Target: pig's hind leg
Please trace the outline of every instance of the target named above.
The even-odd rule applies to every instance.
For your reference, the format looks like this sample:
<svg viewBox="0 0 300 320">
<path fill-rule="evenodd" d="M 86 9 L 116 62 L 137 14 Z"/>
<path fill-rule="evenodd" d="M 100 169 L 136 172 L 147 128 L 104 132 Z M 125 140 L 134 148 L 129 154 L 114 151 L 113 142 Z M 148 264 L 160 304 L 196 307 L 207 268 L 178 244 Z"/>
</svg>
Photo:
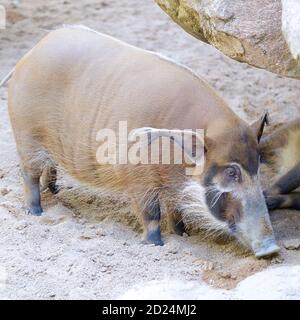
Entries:
<svg viewBox="0 0 300 320">
<path fill-rule="evenodd" d="M 25 196 L 25 201 L 28 213 L 33 215 L 40 216 L 42 215 L 43 210 L 41 206 L 40 187 L 40 176 L 35 175 L 33 174 L 29 171 L 25 169 L 23 169 L 24 190 Z"/>
<path fill-rule="evenodd" d="M 21 163 L 22 173 L 24 185 L 24 190 L 26 209 L 28 213 L 33 215 L 40 216 L 42 215 L 43 210 L 41 206 L 41 197 L 40 180 L 43 170 L 49 161 L 49 156 L 45 149 L 41 147 L 38 141 L 34 140 L 31 135 L 22 135 L 23 139 L 19 141 L 20 134 L 17 134 L 17 140 L 18 152 L 20 157 Z"/>
</svg>

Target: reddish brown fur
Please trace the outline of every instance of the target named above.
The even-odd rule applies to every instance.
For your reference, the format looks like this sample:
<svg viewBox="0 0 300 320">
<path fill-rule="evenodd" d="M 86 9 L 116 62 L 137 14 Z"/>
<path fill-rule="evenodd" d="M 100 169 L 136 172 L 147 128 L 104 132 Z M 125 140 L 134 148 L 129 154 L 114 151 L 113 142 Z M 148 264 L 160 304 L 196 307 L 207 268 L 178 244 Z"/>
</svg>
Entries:
<svg viewBox="0 0 300 320">
<path fill-rule="evenodd" d="M 119 120 L 127 120 L 129 131 L 143 127 L 189 129 L 204 129 L 207 151 L 206 171 L 213 165 L 224 166 L 231 162 L 238 162 L 245 176 L 244 188 L 258 182 L 253 177 L 257 172 L 256 152 L 258 148 L 257 131 L 261 126 L 254 130 L 236 115 L 216 92 L 202 79 L 186 68 L 156 54 L 136 48 L 86 28 L 68 27 L 51 32 L 16 65 L 9 87 L 9 112 L 25 179 L 32 190 L 27 199 L 28 206 L 38 206 L 37 197 L 32 195 L 40 192 L 36 182 L 45 170 L 49 172 L 58 164 L 72 176 L 84 184 L 95 187 L 105 187 L 112 190 L 126 192 L 132 198 L 133 208 L 138 216 L 148 210 L 143 218 L 146 230 L 158 228 L 159 221 L 157 216 L 152 217 L 151 223 L 148 216 L 160 208 L 162 215 L 168 213 L 172 225 L 179 209 L 186 210 L 197 203 L 199 214 L 205 215 L 205 223 L 209 220 L 212 225 L 224 228 L 224 224 L 207 213 L 201 189 L 204 177 L 188 177 L 184 174 L 185 165 L 100 165 L 95 158 L 99 144 L 96 140 L 97 133 L 100 129 L 107 128 L 117 132 Z M 187 186 L 195 186 L 193 196 L 186 194 Z M 199 213 L 200 208 L 203 203 L 205 209 Z"/>
<path fill-rule="evenodd" d="M 270 135 L 265 137 L 260 147 L 260 152 L 264 161 L 272 171 L 273 180 L 273 184 L 269 185 L 265 193 L 267 198 L 267 202 L 270 209 L 283 208 L 289 208 L 300 209 L 300 198 L 298 193 L 294 193 L 290 195 L 286 194 L 296 189 L 300 186 L 300 118 L 282 126 Z"/>
</svg>

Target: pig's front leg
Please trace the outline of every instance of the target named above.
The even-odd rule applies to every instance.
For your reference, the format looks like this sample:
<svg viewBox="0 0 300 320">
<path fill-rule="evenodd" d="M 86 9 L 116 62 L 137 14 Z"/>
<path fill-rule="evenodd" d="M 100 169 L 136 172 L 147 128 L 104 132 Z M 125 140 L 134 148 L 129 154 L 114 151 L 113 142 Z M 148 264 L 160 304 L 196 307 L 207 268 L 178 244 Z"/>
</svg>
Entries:
<svg viewBox="0 0 300 320">
<path fill-rule="evenodd" d="M 292 192 L 294 193 L 286 194 L 270 195 L 266 197 L 266 199 L 267 205 L 269 210 L 282 209 L 289 209 L 300 210 L 300 192 Z"/>
<path fill-rule="evenodd" d="M 146 205 L 140 205 L 138 201 L 133 201 L 133 207 L 135 212 L 141 216 L 143 225 L 144 232 L 143 239 L 143 243 L 149 244 L 153 244 L 157 246 L 163 246 L 164 244 L 161 238 L 161 229 L 160 225 L 161 217 L 161 212 L 158 197 L 147 201 Z"/>
</svg>

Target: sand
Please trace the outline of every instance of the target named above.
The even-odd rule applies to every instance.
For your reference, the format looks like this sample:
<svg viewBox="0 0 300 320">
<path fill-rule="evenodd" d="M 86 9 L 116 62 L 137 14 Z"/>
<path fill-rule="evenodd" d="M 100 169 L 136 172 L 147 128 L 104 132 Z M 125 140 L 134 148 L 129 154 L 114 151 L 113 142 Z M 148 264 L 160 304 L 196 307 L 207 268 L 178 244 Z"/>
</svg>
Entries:
<svg viewBox="0 0 300 320">
<path fill-rule="evenodd" d="M 215 298 L 219 299 L 250 298 L 300 298 L 299 250 L 289 250 L 284 247 L 285 241 L 299 241 L 300 216 L 298 212 L 288 211 L 276 211 L 271 216 L 276 236 L 282 248 L 279 257 L 267 260 L 258 260 L 232 242 L 222 240 L 206 239 L 201 235 L 193 234 L 189 237 L 180 237 L 163 232 L 165 246 L 159 248 L 141 244 L 141 229 L 126 202 L 115 195 L 92 194 L 61 173 L 59 182 L 63 189 L 56 197 L 47 192 L 43 194 L 44 217 L 40 218 L 25 215 L 19 164 L 7 111 L 7 90 L 3 87 L 0 91 L 0 288 L 0 299 L 69 299 L 164 298 Z M 255 121 L 266 108 L 272 117 L 269 132 L 279 125 L 298 116 L 300 105 L 300 82 L 282 77 L 230 60 L 215 49 L 198 41 L 187 34 L 170 20 L 152 1 L 128 0 L 94 1 L 24 0 L 19 8 L 13 8 L 11 1 L 3 0 L 3 4 L 7 7 L 8 21 L 6 30 L 0 30 L 0 80 L 4 77 L 24 54 L 51 29 L 64 24 L 82 24 L 113 36 L 137 46 L 158 52 L 186 65 L 205 78 L 228 102 L 237 113 L 248 122 Z"/>
</svg>

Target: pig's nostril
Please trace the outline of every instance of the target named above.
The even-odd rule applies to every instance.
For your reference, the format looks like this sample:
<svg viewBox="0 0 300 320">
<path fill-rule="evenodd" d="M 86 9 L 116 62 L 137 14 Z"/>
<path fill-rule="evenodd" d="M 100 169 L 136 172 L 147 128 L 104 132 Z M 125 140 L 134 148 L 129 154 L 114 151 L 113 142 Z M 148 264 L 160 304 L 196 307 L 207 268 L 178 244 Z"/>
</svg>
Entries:
<svg viewBox="0 0 300 320">
<path fill-rule="evenodd" d="M 261 258 L 263 257 L 270 256 L 279 252 L 280 250 L 280 248 L 276 243 L 275 239 L 273 237 L 270 237 L 266 238 L 261 242 L 260 243 L 253 246 L 254 251 L 257 258 Z"/>
</svg>

